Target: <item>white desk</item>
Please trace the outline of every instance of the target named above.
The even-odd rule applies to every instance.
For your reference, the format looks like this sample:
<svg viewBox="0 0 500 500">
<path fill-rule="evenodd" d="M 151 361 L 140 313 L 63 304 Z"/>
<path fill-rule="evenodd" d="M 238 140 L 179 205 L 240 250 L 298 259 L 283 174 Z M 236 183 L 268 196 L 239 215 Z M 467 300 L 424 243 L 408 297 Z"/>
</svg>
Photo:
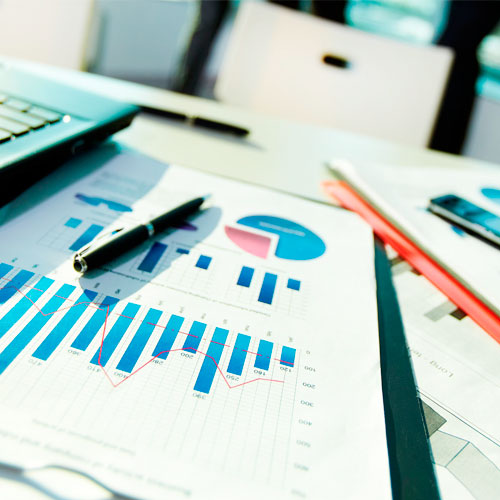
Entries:
<svg viewBox="0 0 500 500">
<path fill-rule="evenodd" d="M 252 132 L 244 139 L 185 125 L 175 121 L 143 116 L 136 118 L 131 127 L 114 137 L 122 143 L 161 160 L 176 163 L 245 181 L 285 190 L 295 194 L 321 200 L 326 200 L 319 187 L 321 181 L 330 177 L 324 163 L 334 158 L 346 158 L 353 162 L 366 164 L 389 163 L 401 165 L 440 165 L 453 167 L 462 164 L 472 164 L 477 161 L 442 153 L 395 144 L 334 129 L 296 123 L 269 117 L 212 101 L 94 75 L 30 63 L 29 67 L 38 72 L 82 88 L 127 101 L 204 117 L 243 126 Z"/>
</svg>

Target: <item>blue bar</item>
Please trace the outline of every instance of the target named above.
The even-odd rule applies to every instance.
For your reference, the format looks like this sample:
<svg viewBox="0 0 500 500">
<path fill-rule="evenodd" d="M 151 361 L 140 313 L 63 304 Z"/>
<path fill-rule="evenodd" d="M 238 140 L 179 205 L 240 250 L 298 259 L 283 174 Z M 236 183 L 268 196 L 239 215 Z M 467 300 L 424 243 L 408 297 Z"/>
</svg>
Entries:
<svg viewBox="0 0 500 500">
<path fill-rule="evenodd" d="M 288 280 L 287 287 L 289 289 L 298 291 L 300 290 L 301 282 L 298 280 L 293 279 L 289 278 Z"/>
<path fill-rule="evenodd" d="M 68 248 L 72 251 L 76 251 L 83 247 L 89 243 L 104 229 L 103 226 L 93 224 Z"/>
<path fill-rule="evenodd" d="M 167 245 L 159 242 L 154 242 L 154 243 L 138 267 L 138 270 L 151 273 L 163 255 L 166 249 L 167 249 Z"/>
<path fill-rule="evenodd" d="M 201 254 L 196 264 L 196 267 L 207 270 L 211 262 L 212 258 L 208 256 L 202 255 Z"/>
<path fill-rule="evenodd" d="M 227 371 L 227 372 L 238 376 L 242 374 L 243 369 L 247 353 L 251 338 L 250 336 L 242 334 L 238 334 L 236 341 Z"/>
<path fill-rule="evenodd" d="M 0 263 L 0 278 L 2 278 L 7 274 L 13 269 L 13 266 L 4 263 Z M 0 283 L 2 283 L 1 281 Z"/>
<path fill-rule="evenodd" d="M 296 354 L 296 349 L 285 346 L 283 346 L 282 349 L 280 361 L 281 366 L 282 365 L 294 367 L 295 356 Z"/>
<path fill-rule="evenodd" d="M 0 338 L 4 336 L 8 331 L 30 308 L 54 282 L 54 280 L 44 277 L 42 277 L 33 288 L 30 289 L 28 293 L 19 300 L 0 320 Z"/>
<path fill-rule="evenodd" d="M 187 336 L 183 346 L 183 350 L 186 351 L 195 353 L 197 351 L 205 331 L 207 325 L 198 321 L 194 321 L 189 332 L 188 336 Z"/>
<path fill-rule="evenodd" d="M 176 251 L 177 253 L 182 254 L 188 254 L 191 252 L 187 249 L 181 248 L 177 248 Z"/>
<path fill-rule="evenodd" d="M 87 309 L 89 304 L 94 300 L 97 295 L 97 292 L 88 290 L 84 290 L 82 294 L 59 322 L 46 337 L 33 354 L 33 357 L 45 361 L 50 357 L 66 336 L 75 324 Z"/>
<path fill-rule="evenodd" d="M 82 220 L 74 218 L 70 218 L 65 224 L 66 227 L 75 228 L 77 228 L 82 222 Z"/>
<path fill-rule="evenodd" d="M 127 303 L 127 304 L 123 312 L 121 313 L 111 329 L 104 339 L 101 346 L 99 347 L 91 360 L 91 363 L 96 365 L 105 366 L 116 348 L 122 339 L 140 308 L 139 305 L 132 303 Z"/>
<path fill-rule="evenodd" d="M 237 285 L 246 287 L 250 287 L 254 272 L 254 269 L 246 266 L 243 266 L 238 279 L 237 284 Z"/>
<path fill-rule="evenodd" d="M 277 275 L 270 273 L 266 272 L 264 278 L 263 282 L 258 299 L 258 301 L 264 303 L 268 304 L 272 304 L 273 297 L 275 289 L 277 279 Z"/>
<path fill-rule="evenodd" d="M 264 370 L 268 370 L 269 368 L 273 347 L 273 343 L 265 340 L 260 340 L 257 354 L 254 366 L 256 368 Z"/>
<path fill-rule="evenodd" d="M 1 280 L 2 285 L 2 289 L 0 289 L 0 305 L 8 301 L 17 291 L 22 289 L 22 288 L 34 275 L 34 273 L 25 270 L 21 270 L 20 272 L 9 281 L 5 280 Z"/>
<path fill-rule="evenodd" d="M 86 350 L 98 332 L 104 324 L 107 318 L 118 301 L 118 299 L 113 297 L 108 296 L 100 303 L 96 304 L 97 309 L 72 344 L 70 347 L 81 350 Z"/>
<path fill-rule="evenodd" d="M 229 331 L 228 330 L 217 327 L 214 333 L 204 360 L 196 381 L 194 388 L 194 390 L 208 394 L 214 379 L 217 369 L 218 364 L 220 360 Z"/>
<path fill-rule="evenodd" d="M 166 359 L 173 345 L 177 335 L 182 325 L 184 318 L 173 314 L 170 318 L 168 323 L 164 330 L 162 335 L 152 355 L 161 359 Z"/>
<path fill-rule="evenodd" d="M 131 373 L 134 369 L 136 364 L 162 314 L 162 311 L 150 308 L 148 312 L 134 336 L 118 364 L 116 369 Z"/>
<path fill-rule="evenodd" d="M 15 359 L 27 346 L 35 337 L 39 332 L 63 304 L 75 289 L 72 285 L 64 284 L 57 292 L 33 318 L 29 322 L 4 349 L 0 354 L 0 374 L 2 374 Z"/>
</svg>

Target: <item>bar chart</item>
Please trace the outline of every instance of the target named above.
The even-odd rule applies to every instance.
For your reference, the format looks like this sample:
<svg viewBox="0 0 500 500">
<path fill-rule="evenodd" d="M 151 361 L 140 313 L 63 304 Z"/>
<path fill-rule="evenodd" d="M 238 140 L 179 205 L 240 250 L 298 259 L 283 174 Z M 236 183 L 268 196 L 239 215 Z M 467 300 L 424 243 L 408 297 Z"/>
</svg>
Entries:
<svg viewBox="0 0 500 500">
<path fill-rule="evenodd" d="M 197 245 L 193 248 L 188 248 L 175 242 L 166 243 L 161 241 L 154 241 L 148 249 L 135 260 L 129 270 L 133 275 L 165 282 L 172 286 L 193 290 L 208 297 L 223 294 L 230 300 L 234 300 L 243 304 L 266 308 L 277 306 L 280 296 L 288 309 L 296 308 L 301 300 L 302 284 L 301 280 L 279 271 L 271 272 L 249 265 L 237 266 L 233 268 L 230 262 L 217 251 L 215 257 L 204 253 L 203 245 Z M 211 274 L 212 270 L 219 278 L 218 280 Z M 244 290 L 250 292 L 245 295 Z M 215 252 L 212 247 L 211 253 Z"/>
<path fill-rule="evenodd" d="M 265 272 L 260 285 L 257 301 L 263 304 L 271 305 L 273 302 L 278 280 L 278 274 L 269 272 Z M 250 288 L 255 274 L 255 268 L 247 266 L 242 266 L 236 283 L 238 287 Z M 286 289 L 296 291 L 294 292 L 299 292 L 301 287 L 301 281 L 293 278 L 286 278 Z"/>
<path fill-rule="evenodd" d="M 186 256 L 191 254 L 191 249 L 184 246 L 174 243 L 167 244 L 159 241 L 155 241 L 146 252 L 145 255 L 140 257 L 138 265 L 133 267 L 134 270 L 142 272 L 147 276 L 155 275 L 169 268 L 173 261 L 180 256 Z M 192 265 L 197 269 L 208 270 L 212 261 L 212 257 L 204 254 L 199 254 Z"/>
<path fill-rule="evenodd" d="M 74 217 L 67 217 L 56 226 L 49 230 L 39 241 L 41 245 L 45 246 L 68 253 L 72 253 L 87 245 L 104 230 L 104 224 L 90 221 L 86 221 L 80 218 Z"/>
<path fill-rule="evenodd" d="M 198 372 L 195 376 L 193 391 L 209 395 L 217 376 L 223 379 L 228 387 L 233 388 L 227 383 L 226 374 L 242 377 L 236 386 L 244 385 L 256 380 L 257 375 L 265 380 L 271 369 L 279 370 L 279 366 L 291 369 L 295 366 L 297 352 L 295 348 L 252 336 L 217 325 L 195 320 L 155 308 L 148 308 L 132 302 L 120 302 L 116 297 L 100 295 L 94 290 L 79 290 L 74 285 L 56 283 L 53 279 L 21 269 L 15 269 L 12 265 L 0 263 L 0 338 L 10 336 L 0 353 L 0 376 L 21 356 L 29 356 L 40 361 L 47 362 L 60 353 L 62 344 L 82 353 L 88 353 L 88 364 L 125 373 L 121 380 L 125 380 L 154 359 L 165 361 L 184 352 L 201 359 Z M 147 352 L 147 346 L 154 342 L 154 348 Z M 271 382 L 282 382 L 282 380 L 267 378 Z"/>
</svg>

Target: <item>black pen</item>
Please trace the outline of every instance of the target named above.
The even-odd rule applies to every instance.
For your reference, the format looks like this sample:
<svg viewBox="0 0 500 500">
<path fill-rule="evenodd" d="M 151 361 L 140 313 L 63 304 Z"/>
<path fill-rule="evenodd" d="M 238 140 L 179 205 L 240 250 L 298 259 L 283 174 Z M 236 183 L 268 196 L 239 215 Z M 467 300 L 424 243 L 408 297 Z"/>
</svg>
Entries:
<svg viewBox="0 0 500 500">
<path fill-rule="evenodd" d="M 124 228 L 114 231 L 106 237 L 99 238 L 75 254 L 74 259 L 73 266 L 76 271 L 80 273 L 84 273 L 89 270 L 94 269 L 142 243 L 148 239 L 161 232 L 184 221 L 190 215 L 196 212 L 210 196 L 204 196 L 189 201 L 147 222 L 128 229 Z"/>
<path fill-rule="evenodd" d="M 150 106 L 140 105 L 141 111 L 165 118 L 185 122 L 192 126 L 204 128 L 224 133 L 228 133 L 239 137 L 243 137 L 249 134 L 250 130 L 239 126 L 197 116 L 190 116 L 180 112 L 151 107 Z"/>
</svg>

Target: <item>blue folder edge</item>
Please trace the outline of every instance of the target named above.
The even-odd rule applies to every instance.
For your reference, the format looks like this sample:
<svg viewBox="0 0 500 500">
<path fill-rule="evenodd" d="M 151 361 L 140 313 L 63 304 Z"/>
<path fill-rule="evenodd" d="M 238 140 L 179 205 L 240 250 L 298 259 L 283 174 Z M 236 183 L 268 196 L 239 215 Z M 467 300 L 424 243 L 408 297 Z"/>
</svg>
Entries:
<svg viewBox="0 0 500 500">
<path fill-rule="evenodd" d="M 375 238 L 375 270 L 377 285 L 377 294 L 382 385 L 392 491 L 394 500 L 414 500 L 418 499 L 439 500 L 440 496 L 431 455 L 421 401 L 418 396 L 411 362 L 396 293 L 392 280 L 391 268 L 382 241 Z"/>
</svg>

